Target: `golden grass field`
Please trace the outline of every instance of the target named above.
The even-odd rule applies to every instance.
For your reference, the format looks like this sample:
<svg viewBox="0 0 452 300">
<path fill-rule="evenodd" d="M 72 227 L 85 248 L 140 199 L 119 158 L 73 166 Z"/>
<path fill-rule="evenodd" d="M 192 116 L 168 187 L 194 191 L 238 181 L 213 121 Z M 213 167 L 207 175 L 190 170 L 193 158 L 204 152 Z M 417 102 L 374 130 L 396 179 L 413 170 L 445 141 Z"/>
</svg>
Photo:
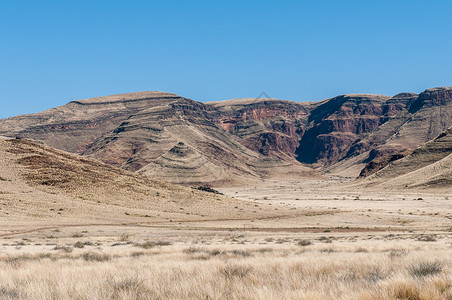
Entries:
<svg viewBox="0 0 452 300">
<path fill-rule="evenodd" d="M 247 231 L 177 230 L 157 228 L 140 229 L 133 227 L 101 227 L 65 228 L 64 229 L 25 234 L 18 237 L 3 239 L 0 249 L 0 298 L 5 299 L 452 299 L 452 253 L 450 233 L 431 234 L 397 233 L 364 233 L 330 232 L 297 234 L 284 232 L 275 233 Z"/>
</svg>

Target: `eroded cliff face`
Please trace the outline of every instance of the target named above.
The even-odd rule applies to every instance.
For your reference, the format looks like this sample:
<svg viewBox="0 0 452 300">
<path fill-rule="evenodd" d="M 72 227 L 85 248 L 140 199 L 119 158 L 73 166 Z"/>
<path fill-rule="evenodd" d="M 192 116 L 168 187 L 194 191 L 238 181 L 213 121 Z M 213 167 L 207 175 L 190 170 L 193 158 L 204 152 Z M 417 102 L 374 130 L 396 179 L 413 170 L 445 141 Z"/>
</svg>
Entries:
<svg viewBox="0 0 452 300">
<path fill-rule="evenodd" d="M 308 128 L 302 138 L 299 146 L 296 152 L 300 161 L 306 163 L 319 163 L 330 164 L 335 162 L 343 156 L 348 153 L 354 144 L 359 142 L 363 136 L 376 130 L 390 118 L 401 110 L 403 106 L 386 104 L 390 97 L 375 95 L 363 95 L 357 94 L 339 96 L 325 101 L 313 109 L 310 115 L 309 120 Z M 360 143 L 351 151 L 355 154 L 369 150 L 369 143 Z"/>
<path fill-rule="evenodd" d="M 189 163 L 180 157 L 176 159 L 170 150 L 181 142 L 189 153 L 195 153 L 197 164 L 196 178 L 209 178 L 207 173 L 216 174 L 211 179 L 217 182 L 239 180 L 243 177 L 262 178 L 262 170 L 266 169 L 267 158 L 272 158 L 271 164 L 282 167 L 286 162 L 299 167 L 302 163 L 317 167 L 322 171 L 335 172 L 353 167 L 354 176 L 358 176 L 360 170 L 352 166 L 372 165 L 361 176 L 370 174 L 392 161 L 402 152 L 411 150 L 432 139 L 452 125 L 452 88 L 433 88 L 420 94 L 400 93 L 392 97 L 377 95 L 357 94 L 343 95 L 315 103 L 302 103 L 273 99 L 240 99 L 202 103 L 173 94 L 160 92 L 141 92 L 73 101 L 64 106 L 39 113 L 0 120 L 0 135 L 29 138 L 42 141 L 50 146 L 67 151 L 93 157 L 115 166 L 132 171 L 140 171 L 155 175 L 158 169 L 170 180 L 173 174 L 185 174 L 191 170 L 181 166 Z"/>
<path fill-rule="evenodd" d="M 240 138 L 240 142 L 248 148 L 267 156 L 272 156 L 287 159 L 295 159 L 295 151 L 302 136 L 308 115 L 305 105 L 288 101 L 284 101 L 272 99 L 250 99 L 250 101 L 245 101 L 237 103 L 233 101 L 226 101 L 215 103 L 213 106 L 221 112 L 216 119 L 226 131 Z"/>
</svg>

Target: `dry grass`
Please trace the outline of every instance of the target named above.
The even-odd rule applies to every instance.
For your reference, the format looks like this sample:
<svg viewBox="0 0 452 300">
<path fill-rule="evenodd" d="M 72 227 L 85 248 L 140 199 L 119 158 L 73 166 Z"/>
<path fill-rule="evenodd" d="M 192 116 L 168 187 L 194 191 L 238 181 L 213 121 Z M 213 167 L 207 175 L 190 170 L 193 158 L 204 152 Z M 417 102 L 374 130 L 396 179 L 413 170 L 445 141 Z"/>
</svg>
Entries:
<svg viewBox="0 0 452 300">
<path fill-rule="evenodd" d="M 354 252 L 339 248 L 334 252 L 323 252 L 313 246 L 302 247 L 307 251 L 299 252 L 299 245 L 277 245 L 270 247 L 226 245 L 221 249 L 217 246 L 187 247 L 170 245 L 157 252 L 149 250 L 112 255 L 103 252 L 87 251 L 80 253 L 60 253 L 10 256 L 0 258 L 0 299 L 365 299 L 369 300 L 378 299 L 452 299 L 452 252 L 449 248 L 437 251 L 414 250 L 401 255 L 393 255 L 389 251 L 367 252 Z"/>
</svg>

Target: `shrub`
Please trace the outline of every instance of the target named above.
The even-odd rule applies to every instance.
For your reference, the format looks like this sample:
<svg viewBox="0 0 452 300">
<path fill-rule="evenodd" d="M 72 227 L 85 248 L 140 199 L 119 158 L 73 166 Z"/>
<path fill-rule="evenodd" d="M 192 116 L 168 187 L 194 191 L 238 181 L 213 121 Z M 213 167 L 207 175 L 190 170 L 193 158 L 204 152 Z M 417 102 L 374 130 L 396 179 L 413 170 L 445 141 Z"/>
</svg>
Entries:
<svg viewBox="0 0 452 300">
<path fill-rule="evenodd" d="M 298 243 L 299 246 L 307 246 L 312 245 L 312 242 L 310 240 L 304 239 L 305 240 L 300 240 Z"/>
<path fill-rule="evenodd" d="M 143 243 L 138 243 L 134 245 L 137 247 L 139 247 L 145 249 L 150 249 L 156 247 L 156 244 L 154 242 L 148 241 Z"/>
<path fill-rule="evenodd" d="M 188 248 L 183 250 L 184 253 L 188 254 L 192 254 L 201 252 L 205 252 L 206 251 L 205 249 L 201 247 L 192 246 Z"/>
<path fill-rule="evenodd" d="M 406 255 L 409 253 L 405 250 L 401 249 L 395 249 L 390 251 L 389 256 L 391 259 L 401 257 Z"/>
<path fill-rule="evenodd" d="M 127 234 L 122 234 L 121 236 L 120 234 L 119 241 L 124 242 L 128 241 L 130 236 Z"/>
<path fill-rule="evenodd" d="M 79 241 L 78 241 L 72 246 L 75 248 L 84 248 L 85 244 L 83 242 Z"/>
<path fill-rule="evenodd" d="M 248 257 L 252 256 L 252 253 L 248 251 L 240 250 L 233 250 L 231 253 L 236 256 Z"/>
<path fill-rule="evenodd" d="M 414 276 L 418 277 L 422 277 L 429 276 L 441 273 L 443 269 L 443 265 L 442 263 L 438 261 L 433 261 L 435 262 L 423 262 L 411 267 L 410 269 L 410 273 Z"/>
<path fill-rule="evenodd" d="M 111 258 L 109 255 L 101 253 L 93 252 L 87 252 L 81 255 L 82 258 L 87 261 L 97 261 L 101 262 L 110 260 Z"/>
<path fill-rule="evenodd" d="M 18 290 L 5 287 L 0 286 L 0 299 L 18 299 L 19 297 L 19 292 Z"/>
<path fill-rule="evenodd" d="M 325 249 L 321 249 L 320 252 L 327 253 L 337 252 L 333 249 L 331 248 L 323 248 Z"/>
<path fill-rule="evenodd" d="M 235 265 L 227 265 L 221 268 L 220 269 L 220 273 L 224 275 L 227 279 L 233 279 L 234 277 L 243 278 L 247 276 L 252 270 L 252 267 L 247 266 Z"/>
<path fill-rule="evenodd" d="M 157 246 L 165 246 L 172 245 L 172 243 L 168 241 L 158 241 L 154 242 L 152 241 L 149 241 L 145 242 L 140 244 L 140 243 L 135 244 L 135 246 L 140 247 L 144 249 L 149 249 L 153 248 Z"/>
<path fill-rule="evenodd" d="M 418 241 L 431 242 L 437 241 L 436 236 L 432 234 L 430 235 L 419 235 L 417 238 Z"/>
<path fill-rule="evenodd" d="M 54 250 L 60 250 L 66 253 L 70 253 L 74 250 L 73 249 L 72 247 L 64 246 L 56 246 L 55 245 Z"/>
<path fill-rule="evenodd" d="M 215 249 L 211 251 L 208 253 L 212 256 L 217 256 L 222 254 L 222 251 L 218 249 Z"/>
</svg>

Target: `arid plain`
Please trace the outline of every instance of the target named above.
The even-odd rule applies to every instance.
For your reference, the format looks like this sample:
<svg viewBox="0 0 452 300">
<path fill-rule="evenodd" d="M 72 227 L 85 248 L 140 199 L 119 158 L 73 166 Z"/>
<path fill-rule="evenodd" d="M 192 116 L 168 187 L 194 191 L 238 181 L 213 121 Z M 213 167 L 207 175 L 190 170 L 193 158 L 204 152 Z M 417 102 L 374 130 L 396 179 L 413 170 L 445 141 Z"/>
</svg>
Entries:
<svg viewBox="0 0 452 300">
<path fill-rule="evenodd" d="M 121 221 L 106 220 L 102 222 L 86 212 L 76 220 L 47 220 L 41 224 L 27 223 L 16 217 L 12 210 L 8 225 L 2 226 L 2 242 L 0 248 L 0 296 L 5 299 L 452 299 L 452 206 L 448 198 L 450 193 L 438 191 L 386 192 L 348 191 L 343 180 L 325 178 L 299 181 L 269 181 L 245 187 L 219 188 L 221 192 L 241 201 L 221 208 L 218 217 L 209 220 L 191 219 L 184 213 L 174 213 L 171 220 L 151 220 L 147 217 L 124 215 Z M 232 219 L 225 217 L 235 211 L 249 214 Z M 118 216 L 128 204 L 117 205 Z M 60 202 L 63 215 L 69 203 Z M 2 196 L 9 192 L 2 190 Z"/>
</svg>

